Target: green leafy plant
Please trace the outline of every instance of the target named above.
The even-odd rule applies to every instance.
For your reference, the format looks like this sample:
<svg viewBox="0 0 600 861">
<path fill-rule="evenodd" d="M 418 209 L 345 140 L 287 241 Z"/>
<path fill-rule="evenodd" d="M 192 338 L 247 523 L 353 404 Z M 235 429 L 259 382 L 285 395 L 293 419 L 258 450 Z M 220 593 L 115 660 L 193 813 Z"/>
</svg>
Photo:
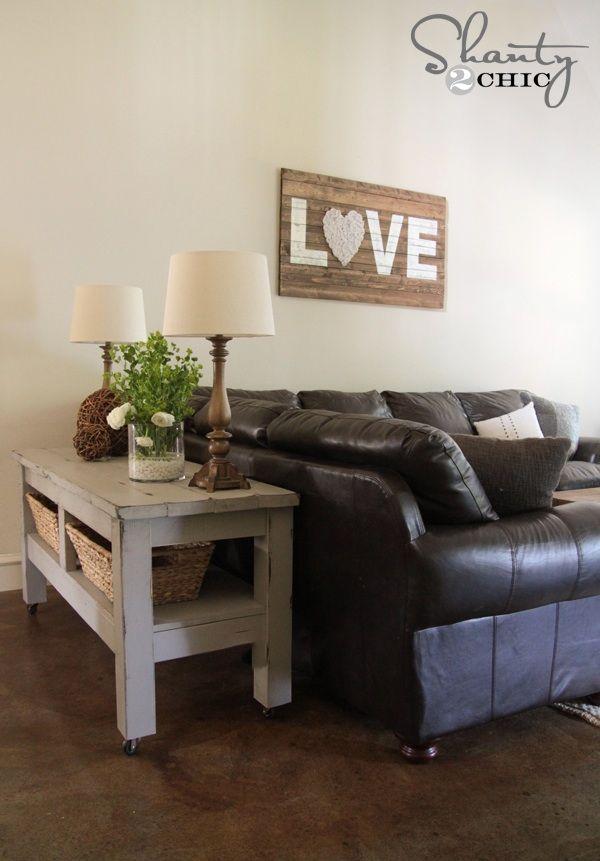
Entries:
<svg viewBox="0 0 600 861">
<path fill-rule="evenodd" d="M 111 358 L 122 368 L 112 373 L 110 388 L 119 398 L 121 404 L 106 417 L 112 428 L 122 427 L 128 422 L 134 421 L 142 439 L 151 440 L 153 444 L 147 443 L 148 453 L 156 454 L 169 445 L 170 439 L 177 431 L 172 424 L 181 422 L 193 412 L 189 405 L 191 395 L 201 376 L 201 366 L 189 348 L 183 352 L 159 332 L 152 332 L 145 342 L 116 345 L 111 349 Z"/>
</svg>

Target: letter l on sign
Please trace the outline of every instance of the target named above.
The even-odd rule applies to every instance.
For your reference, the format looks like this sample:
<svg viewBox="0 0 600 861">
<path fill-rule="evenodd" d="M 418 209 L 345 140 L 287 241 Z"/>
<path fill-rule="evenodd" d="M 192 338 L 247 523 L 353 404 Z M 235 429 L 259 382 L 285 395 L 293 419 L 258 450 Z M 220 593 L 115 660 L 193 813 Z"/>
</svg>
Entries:
<svg viewBox="0 0 600 861">
<path fill-rule="evenodd" d="M 291 197 L 291 223 L 290 246 L 290 263 L 299 264 L 328 267 L 327 251 L 306 248 L 307 201 L 301 198 Z"/>
</svg>

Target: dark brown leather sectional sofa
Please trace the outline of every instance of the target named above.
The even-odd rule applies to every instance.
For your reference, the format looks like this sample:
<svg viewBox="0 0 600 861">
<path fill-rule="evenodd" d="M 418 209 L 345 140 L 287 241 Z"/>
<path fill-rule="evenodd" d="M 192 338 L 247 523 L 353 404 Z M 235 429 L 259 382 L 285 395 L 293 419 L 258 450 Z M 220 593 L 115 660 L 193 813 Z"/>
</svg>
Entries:
<svg viewBox="0 0 600 861">
<path fill-rule="evenodd" d="M 465 466 L 447 463 L 451 433 L 472 433 L 472 417 L 490 418 L 523 404 L 523 392 L 516 390 L 486 393 L 358 393 L 231 390 L 234 441 L 231 457 L 248 476 L 296 490 L 302 498 L 295 520 L 295 600 L 308 620 L 314 669 L 334 695 L 381 720 L 398 734 L 408 758 L 432 758 L 438 750 L 434 742 L 444 734 L 553 701 L 585 696 L 600 690 L 600 505 L 579 502 L 502 518 L 487 509 L 475 478 L 456 477 Z M 581 439 L 560 480 L 563 487 L 600 485 L 600 439 Z M 207 460 L 206 407 L 210 389 L 198 389 L 186 434 L 186 456 L 198 462 Z"/>
</svg>

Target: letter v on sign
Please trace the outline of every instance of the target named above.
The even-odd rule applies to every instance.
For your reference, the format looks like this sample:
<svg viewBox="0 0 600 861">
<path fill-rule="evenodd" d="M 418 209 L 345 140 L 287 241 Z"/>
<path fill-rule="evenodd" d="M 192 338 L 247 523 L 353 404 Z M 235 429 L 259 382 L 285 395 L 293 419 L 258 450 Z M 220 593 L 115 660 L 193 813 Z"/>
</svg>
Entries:
<svg viewBox="0 0 600 861">
<path fill-rule="evenodd" d="M 393 214 L 391 220 L 386 246 L 384 252 L 382 235 L 378 211 L 367 209 L 366 212 L 373 251 L 377 271 L 379 275 L 390 275 L 392 270 L 393 265 L 404 217 L 403 215 Z"/>
</svg>

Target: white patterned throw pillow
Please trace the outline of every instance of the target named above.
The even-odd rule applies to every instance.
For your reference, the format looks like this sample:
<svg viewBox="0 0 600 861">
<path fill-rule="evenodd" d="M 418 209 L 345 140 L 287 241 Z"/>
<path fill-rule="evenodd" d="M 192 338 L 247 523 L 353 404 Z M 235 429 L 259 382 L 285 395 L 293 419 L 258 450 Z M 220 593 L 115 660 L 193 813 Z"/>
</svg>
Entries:
<svg viewBox="0 0 600 861">
<path fill-rule="evenodd" d="M 529 438 L 543 438 L 543 434 L 538 421 L 533 402 L 531 402 L 524 407 L 509 413 L 491 419 L 474 422 L 475 429 L 480 436 L 484 437 L 509 440 Z"/>
</svg>

